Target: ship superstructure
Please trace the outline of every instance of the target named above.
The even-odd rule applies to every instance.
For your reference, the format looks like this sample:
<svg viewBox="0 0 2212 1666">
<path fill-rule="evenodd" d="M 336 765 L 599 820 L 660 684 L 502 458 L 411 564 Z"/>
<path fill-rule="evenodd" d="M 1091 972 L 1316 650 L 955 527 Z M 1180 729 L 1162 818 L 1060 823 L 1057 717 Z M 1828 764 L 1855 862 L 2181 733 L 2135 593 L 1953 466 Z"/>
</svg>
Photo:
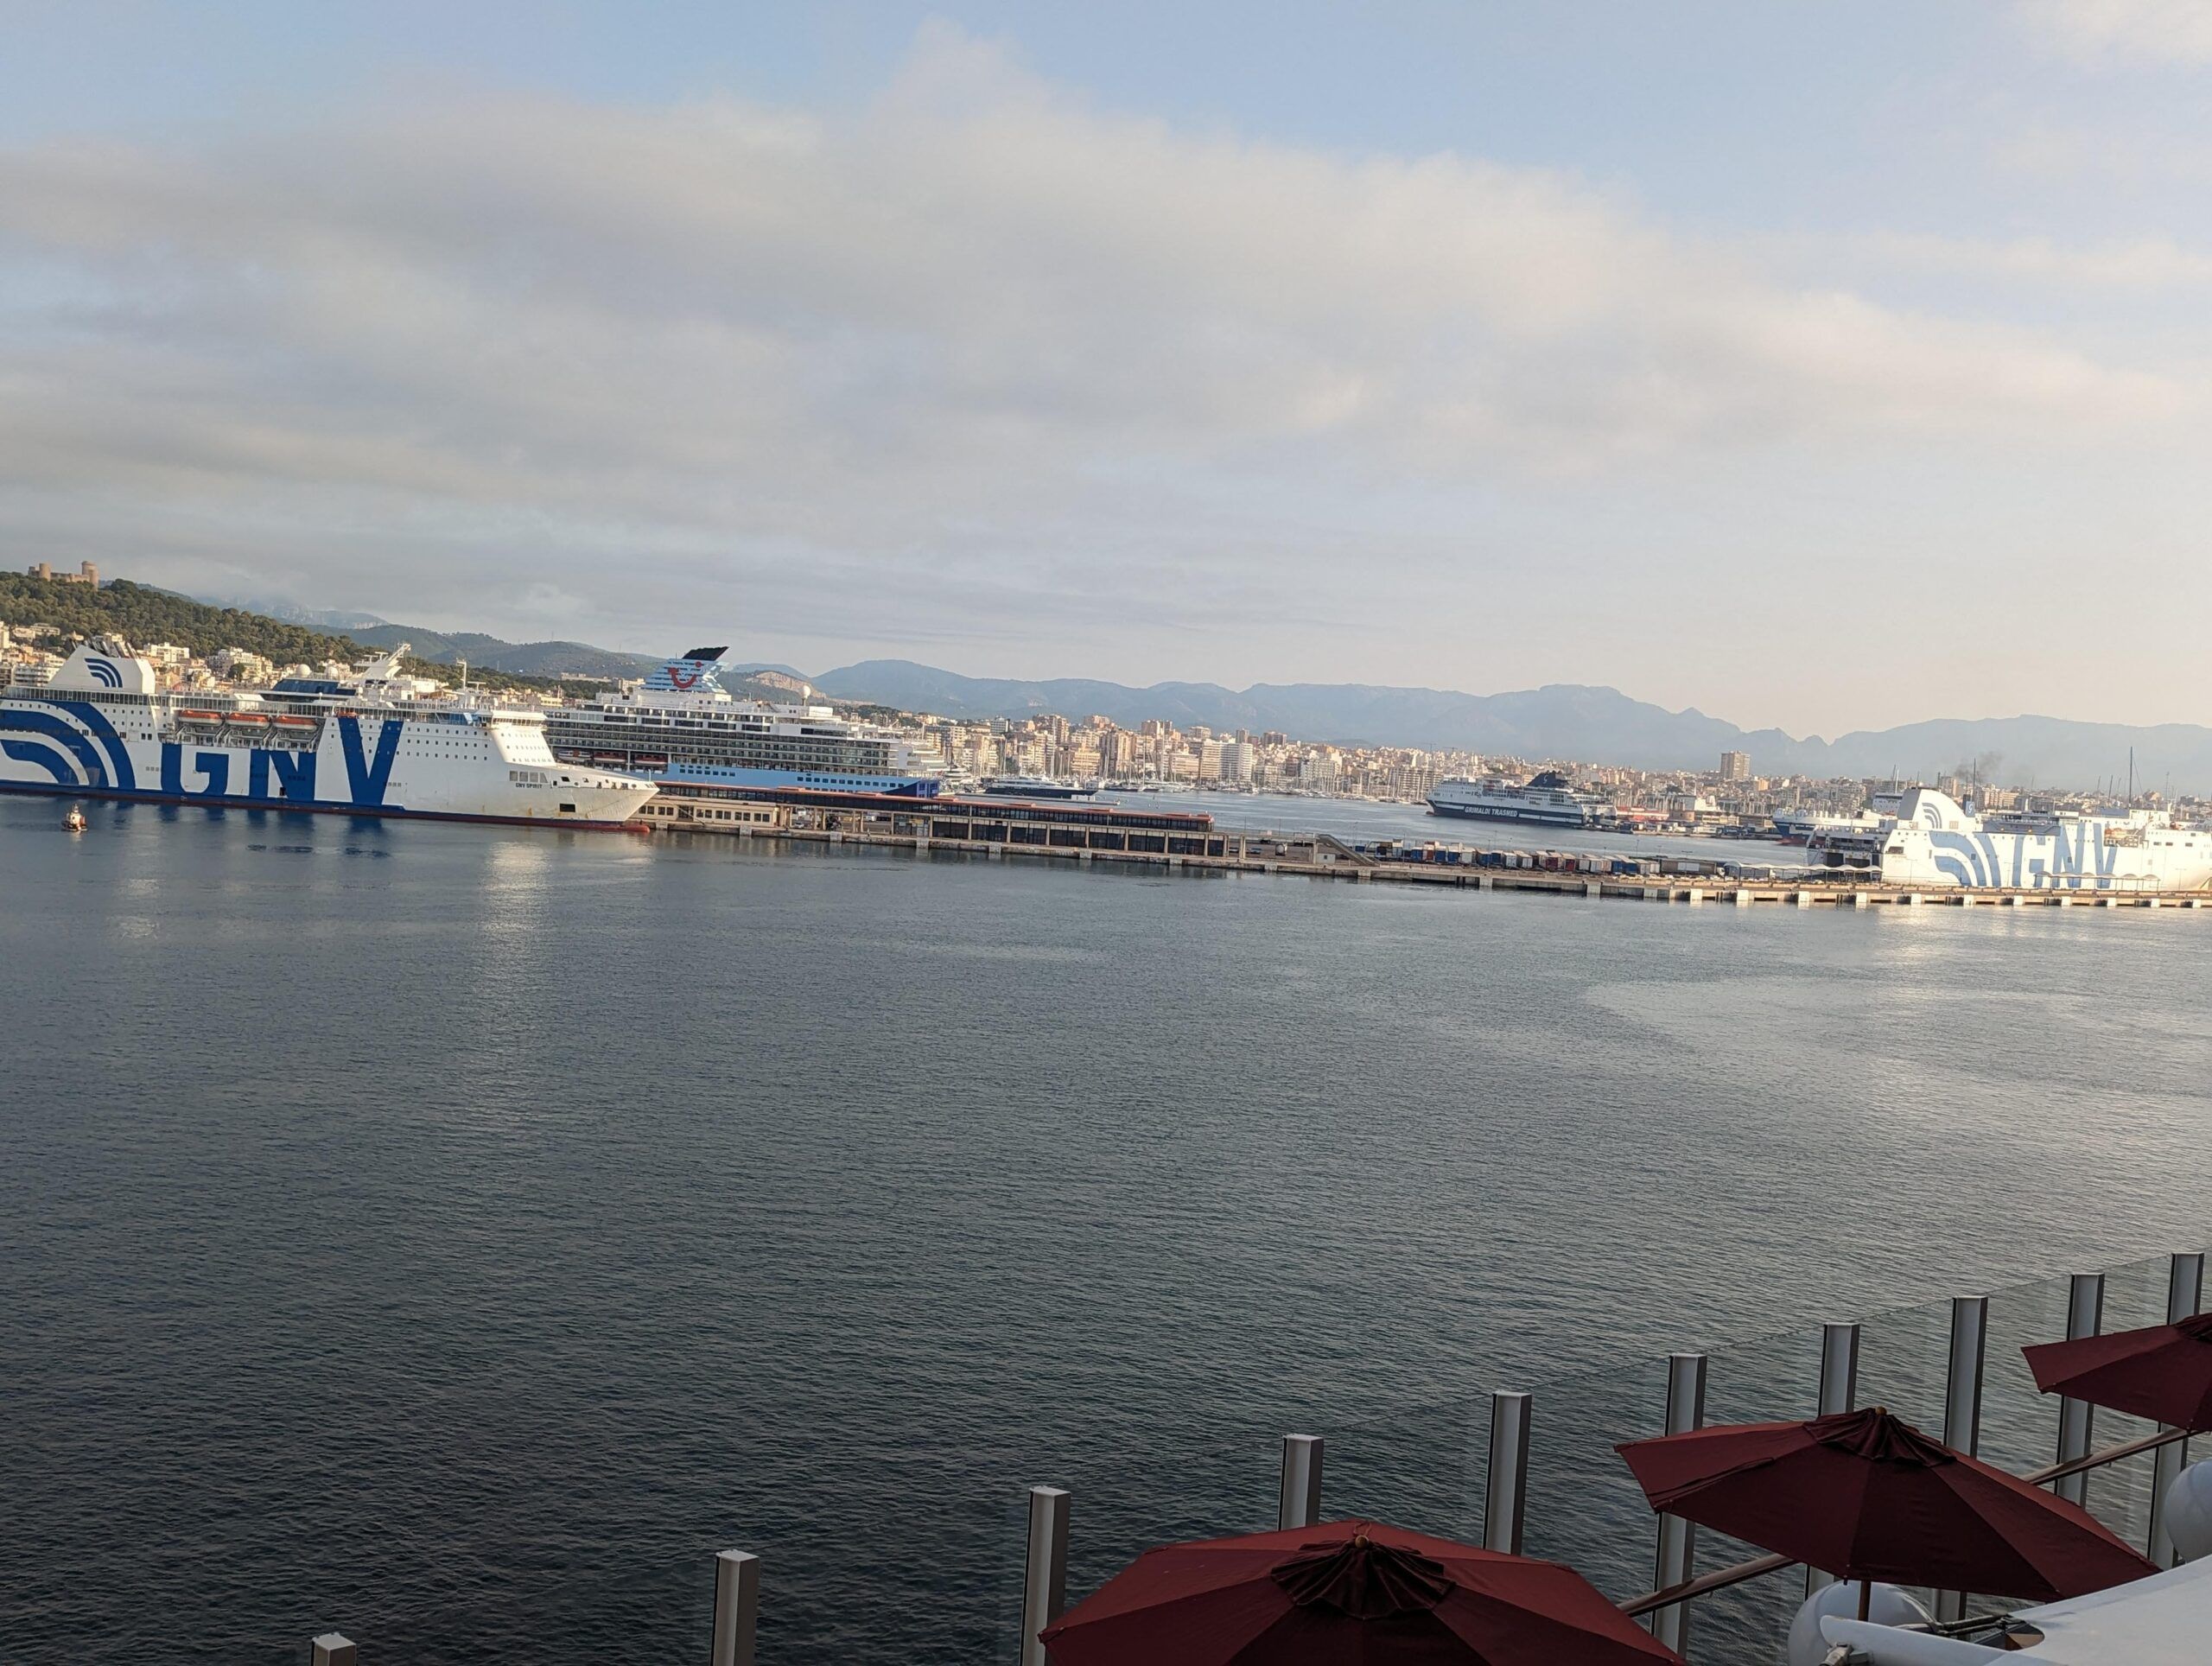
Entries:
<svg viewBox="0 0 2212 1666">
<path fill-rule="evenodd" d="M 1427 799 L 1433 812 L 1440 816 L 1560 827 L 1588 828 L 1611 825 L 1614 819 L 1611 804 L 1596 796 L 1576 790 L 1564 774 L 1548 770 L 1522 784 L 1496 776 L 1481 779 L 1453 779 L 1440 782 Z"/>
<path fill-rule="evenodd" d="M 984 782 L 982 790 L 987 796 L 1052 800 L 1071 800 L 1094 798 L 1099 788 L 1094 784 L 1083 784 L 1039 776 L 995 777 Z"/>
<path fill-rule="evenodd" d="M 718 666 L 727 647 L 695 648 L 640 681 L 626 682 L 605 695 L 549 709 L 546 737 L 556 755 L 571 762 L 623 769 L 656 778 L 755 788 L 798 786 L 923 797 L 937 793 L 945 766 L 934 747 L 887 728 L 839 717 L 830 706 L 804 701 L 775 704 L 732 696 L 719 681 Z"/>
<path fill-rule="evenodd" d="M 304 811 L 607 827 L 632 824 L 655 790 L 652 783 L 620 773 L 561 763 L 547 747 L 542 712 L 500 705 L 479 694 L 447 695 L 400 671 L 399 651 L 371 662 L 347 678 L 288 679 L 266 690 L 162 692 L 152 664 L 118 641 L 93 639 L 79 645 L 45 684 L 0 689 L 0 790 Z"/>
<path fill-rule="evenodd" d="M 1792 809 L 1776 811 L 1771 820 L 1776 841 L 1785 843 L 1813 843 L 1877 835 L 1888 829 L 1895 817 L 1870 810 L 1843 813 Z"/>
<path fill-rule="evenodd" d="M 1943 792 L 1918 786 L 1904 793 L 1894 821 L 1878 838 L 1879 876 L 1889 885 L 2144 891 L 2192 890 L 2212 885 L 2212 829 L 2177 826 L 2166 811 L 2119 808 L 2099 812 L 1980 817 Z"/>
</svg>

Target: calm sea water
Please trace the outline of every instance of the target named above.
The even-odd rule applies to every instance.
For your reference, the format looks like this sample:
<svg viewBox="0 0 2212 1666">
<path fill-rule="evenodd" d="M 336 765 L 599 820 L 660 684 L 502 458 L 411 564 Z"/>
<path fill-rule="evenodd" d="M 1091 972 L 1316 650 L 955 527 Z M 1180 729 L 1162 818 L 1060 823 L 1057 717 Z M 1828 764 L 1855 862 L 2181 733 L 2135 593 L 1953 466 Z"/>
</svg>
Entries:
<svg viewBox="0 0 2212 1666">
<path fill-rule="evenodd" d="M 714 1549 L 764 1555 L 764 1659 L 984 1660 L 1007 1655 L 1021 1486 L 1073 1483 L 1078 1587 L 1154 1538 L 1266 1524 L 1281 1430 L 1331 1434 L 1331 1501 L 1462 1524 L 1470 1407 L 1495 1386 L 1631 1376 L 1662 1351 L 2205 1241 L 2212 928 L 2200 915 L 2037 911 L 1737 911 L 849 852 L 95 805 L 88 835 L 63 834 L 55 803 L 0 800 L 0 968 L 9 1046 L 0 1169 L 0 1658 L 283 1662 L 334 1625 L 379 1662 L 703 1658 Z"/>
</svg>

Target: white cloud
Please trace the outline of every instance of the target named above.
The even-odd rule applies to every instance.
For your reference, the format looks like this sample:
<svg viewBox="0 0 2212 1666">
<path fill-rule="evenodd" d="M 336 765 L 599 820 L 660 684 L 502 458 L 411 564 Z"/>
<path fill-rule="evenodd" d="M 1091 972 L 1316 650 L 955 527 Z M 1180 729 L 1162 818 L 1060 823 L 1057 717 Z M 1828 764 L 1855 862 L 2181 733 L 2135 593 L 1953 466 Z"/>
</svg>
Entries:
<svg viewBox="0 0 2212 1666">
<path fill-rule="evenodd" d="M 1789 285 L 1723 243 L 1682 235 L 1573 177 L 1459 156 L 1363 157 L 1185 130 L 1103 111 L 1020 72 L 995 50 L 939 29 L 878 100 L 835 117 L 718 102 L 647 110 L 504 97 L 162 149 L 54 143 L 0 154 L 0 514 L 44 534 L 162 539 L 179 561 L 296 563 L 309 600 L 376 603 L 315 573 L 317 548 L 395 563 L 386 593 L 452 595 L 455 550 L 554 595 L 620 595 L 664 621 L 717 577 L 786 633 L 920 643 L 939 634 L 1068 631 L 1143 594 L 1160 628 L 1184 606 L 1287 618 L 1304 581 L 1344 561 L 1346 506 L 1395 491 L 1452 493 L 1789 446 L 2064 448 L 2170 421 L 2195 404 L 2193 389 L 2012 327 L 1890 310 L 1852 292 Z M 1386 512 L 1370 515 L 1364 555 L 1392 548 Z"/>
<path fill-rule="evenodd" d="M 2133 61 L 2141 63 L 2196 66 L 2212 64 L 2212 8 L 2201 0 L 2024 0 L 2023 10 L 2034 33 L 2046 44 L 2066 55 L 2088 62 Z"/>
<path fill-rule="evenodd" d="M 2169 238 L 2146 238 L 2123 243 L 2069 245 L 2048 238 L 1980 238 L 1876 232 L 1858 237 L 1801 239 L 1829 258 L 1866 262 L 1892 270 L 2023 283 L 2055 287 L 2143 293 L 2212 285 L 2212 254 L 2185 248 Z"/>
</svg>

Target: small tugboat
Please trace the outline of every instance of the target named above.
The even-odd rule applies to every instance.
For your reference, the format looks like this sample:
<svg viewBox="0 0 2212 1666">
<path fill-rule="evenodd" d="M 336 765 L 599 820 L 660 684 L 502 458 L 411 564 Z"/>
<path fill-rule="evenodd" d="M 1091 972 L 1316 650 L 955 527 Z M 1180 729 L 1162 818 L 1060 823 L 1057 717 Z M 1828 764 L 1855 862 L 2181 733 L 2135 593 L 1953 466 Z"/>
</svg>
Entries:
<svg viewBox="0 0 2212 1666">
<path fill-rule="evenodd" d="M 86 817 L 79 807 L 72 805 L 65 814 L 63 824 L 66 830 L 73 833 L 85 831 L 88 824 Z"/>
</svg>

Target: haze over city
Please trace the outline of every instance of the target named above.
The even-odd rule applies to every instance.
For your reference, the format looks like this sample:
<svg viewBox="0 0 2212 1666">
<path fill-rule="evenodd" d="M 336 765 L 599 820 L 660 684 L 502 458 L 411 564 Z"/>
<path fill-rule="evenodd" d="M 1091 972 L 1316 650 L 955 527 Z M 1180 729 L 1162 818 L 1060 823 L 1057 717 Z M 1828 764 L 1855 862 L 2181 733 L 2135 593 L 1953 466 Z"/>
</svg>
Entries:
<svg viewBox="0 0 2212 1666">
<path fill-rule="evenodd" d="M 2205 721 L 2196 622 L 2211 595 L 2205 480 L 2212 23 L 2158 0 L 2041 0 L 2010 6 L 1455 8 L 823 6 L 788 17 L 616 6 L 232 8 L 220 19 L 112 6 L 0 5 L 11 49 L 0 115 L 0 537 L 10 561 L 94 559 L 190 593 L 277 597 L 436 625 L 671 652 L 700 633 L 807 669 L 894 654 L 981 675 L 1420 684 L 1480 691 L 1578 681 L 1802 734 L 2026 711 L 2119 722 Z"/>
</svg>

